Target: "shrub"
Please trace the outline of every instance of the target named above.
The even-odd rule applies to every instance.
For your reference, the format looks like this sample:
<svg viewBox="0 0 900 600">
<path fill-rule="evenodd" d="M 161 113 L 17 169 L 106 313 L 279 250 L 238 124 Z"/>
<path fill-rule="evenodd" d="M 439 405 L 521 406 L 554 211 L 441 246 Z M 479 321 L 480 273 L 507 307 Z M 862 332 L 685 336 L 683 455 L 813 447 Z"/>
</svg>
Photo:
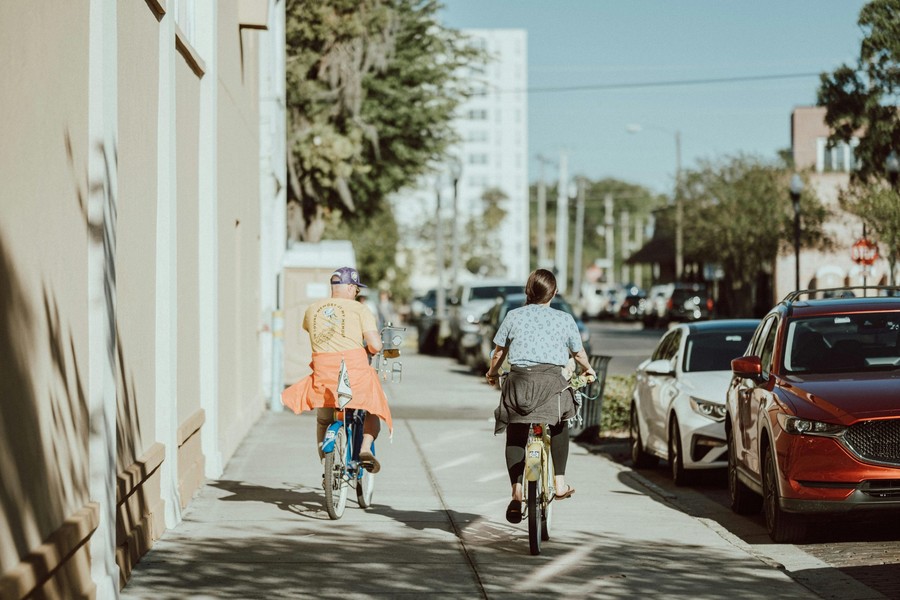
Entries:
<svg viewBox="0 0 900 600">
<path fill-rule="evenodd" d="M 634 375 L 609 375 L 606 379 L 601 413 L 600 428 L 601 432 L 620 433 L 627 433 L 629 426 L 629 416 L 630 402 L 635 380 Z"/>
</svg>

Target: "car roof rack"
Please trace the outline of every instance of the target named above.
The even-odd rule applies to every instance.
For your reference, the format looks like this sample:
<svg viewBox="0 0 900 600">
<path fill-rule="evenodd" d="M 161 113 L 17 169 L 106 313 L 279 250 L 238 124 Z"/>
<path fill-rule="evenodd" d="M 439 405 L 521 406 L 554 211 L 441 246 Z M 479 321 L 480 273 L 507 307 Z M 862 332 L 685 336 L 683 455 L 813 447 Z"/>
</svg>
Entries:
<svg viewBox="0 0 900 600">
<path fill-rule="evenodd" d="M 802 296 L 811 296 L 812 294 L 827 293 L 835 293 L 836 295 L 827 299 L 837 299 L 851 297 L 846 295 L 847 291 L 851 293 L 856 290 L 862 290 L 864 295 L 870 290 L 895 292 L 890 296 L 900 296 L 900 286 L 884 286 L 870 285 L 864 286 L 861 285 L 857 286 L 848 286 L 829 288 L 796 290 L 786 295 L 781 303 L 789 304 L 795 301 Z"/>
</svg>

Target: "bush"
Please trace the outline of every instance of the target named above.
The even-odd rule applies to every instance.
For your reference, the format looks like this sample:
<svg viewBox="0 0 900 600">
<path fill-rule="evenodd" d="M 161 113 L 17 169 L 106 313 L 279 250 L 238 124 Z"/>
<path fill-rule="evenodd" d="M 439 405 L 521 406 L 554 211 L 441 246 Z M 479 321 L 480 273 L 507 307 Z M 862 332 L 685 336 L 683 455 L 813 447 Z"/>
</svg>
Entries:
<svg viewBox="0 0 900 600">
<path fill-rule="evenodd" d="M 635 375 L 622 376 L 618 375 L 609 375 L 606 379 L 602 406 L 601 411 L 600 430 L 604 433 L 627 433 L 629 428 L 629 413 L 631 397 L 635 381 Z"/>
</svg>

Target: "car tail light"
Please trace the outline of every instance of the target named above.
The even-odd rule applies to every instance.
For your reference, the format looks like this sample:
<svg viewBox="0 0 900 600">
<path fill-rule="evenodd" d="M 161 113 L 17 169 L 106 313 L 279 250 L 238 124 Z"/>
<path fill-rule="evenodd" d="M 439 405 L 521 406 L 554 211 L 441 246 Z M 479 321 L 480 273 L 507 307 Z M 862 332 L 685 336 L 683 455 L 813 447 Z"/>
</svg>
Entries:
<svg viewBox="0 0 900 600">
<path fill-rule="evenodd" d="M 710 311 L 714 310 L 713 309 L 714 304 L 712 298 L 708 298 L 706 303 L 707 305 L 707 309 Z"/>
<path fill-rule="evenodd" d="M 668 310 L 672 310 L 674 307 L 674 302 L 672 298 L 671 297 L 667 300 L 666 305 L 666 309 Z"/>
</svg>

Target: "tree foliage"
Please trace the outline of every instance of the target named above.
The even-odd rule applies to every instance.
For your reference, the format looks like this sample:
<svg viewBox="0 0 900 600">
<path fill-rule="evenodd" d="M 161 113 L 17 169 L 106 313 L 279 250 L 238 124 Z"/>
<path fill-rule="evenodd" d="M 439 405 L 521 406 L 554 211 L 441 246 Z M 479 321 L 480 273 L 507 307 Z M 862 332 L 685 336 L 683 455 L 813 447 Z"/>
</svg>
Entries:
<svg viewBox="0 0 900 600">
<path fill-rule="evenodd" d="M 774 273 L 774 263 L 780 253 L 792 248 L 794 236 L 794 213 L 789 190 L 790 172 L 778 165 L 766 163 L 757 158 L 742 155 L 723 159 L 718 163 L 709 161 L 701 162 L 696 170 L 687 170 L 683 175 L 681 191 L 684 203 L 684 238 L 686 258 L 694 261 L 718 263 L 724 274 L 720 297 L 725 313 L 737 316 L 750 316 L 757 312 L 756 302 L 767 307 L 772 302 L 757 287 L 762 275 Z M 822 229 L 828 212 L 807 185 L 800 199 L 800 212 L 802 216 L 801 247 L 826 247 L 829 243 Z"/>
<path fill-rule="evenodd" d="M 865 223 L 867 228 L 881 244 L 880 252 L 883 252 L 889 263 L 890 285 L 895 285 L 895 267 L 900 257 L 900 195 L 897 190 L 880 182 L 870 182 L 872 183 L 855 185 L 841 193 L 840 202 L 842 208 L 857 216 Z"/>
<path fill-rule="evenodd" d="M 293 212 L 298 218 L 297 235 L 306 242 L 321 239 L 329 214 L 382 215 L 386 196 L 410 184 L 444 153 L 454 138 L 451 122 L 455 108 L 468 91 L 459 68 L 482 55 L 465 44 L 460 32 L 443 27 L 435 18 L 440 5 L 433 0 L 288 0 L 286 26 L 289 201 L 297 204 Z"/>
<path fill-rule="evenodd" d="M 865 181 L 884 177 L 886 157 L 900 149 L 900 114 L 897 107 L 900 95 L 900 0 L 874 0 L 862 8 L 858 23 L 864 34 L 857 63 L 854 67 L 844 64 L 831 73 L 822 73 L 817 104 L 827 107 L 826 122 L 833 131 L 829 143 L 848 142 L 856 135 L 862 133 L 855 154 L 858 160 L 858 169 L 853 175 L 855 179 Z"/>
</svg>

